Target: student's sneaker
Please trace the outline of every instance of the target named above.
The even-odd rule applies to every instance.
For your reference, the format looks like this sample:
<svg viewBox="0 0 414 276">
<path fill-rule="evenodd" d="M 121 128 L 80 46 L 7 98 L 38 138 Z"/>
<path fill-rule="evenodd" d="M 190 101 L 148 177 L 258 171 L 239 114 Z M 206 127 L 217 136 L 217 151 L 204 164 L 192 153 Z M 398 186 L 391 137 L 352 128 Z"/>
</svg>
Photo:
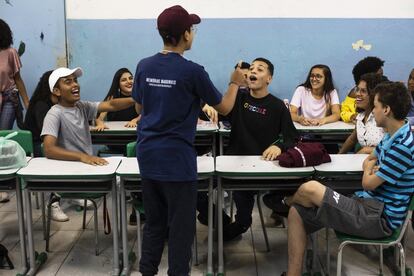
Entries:
<svg viewBox="0 0 414 276">
<path fill-rule="evenodd" d="M 0 203 L 5 203 L 9 201 L 10 200 L 7 192 L 0 192 Z"/>
<path fill-rule="evenodd" d="M 237 222 L 233 222 L 223 228 L 223 241 L 230 241 L 235 239 L 239 237 L 249 229 L 249 226 L 245 226 Z"/>
<path fill-rule="evenodd" d="M 72 199 L 71 201 L 74 205 L 82 207 L 84 207 L 84 199 Z M 92 201 L 88 200 L 87 201 L 87 208 L 92 207 L 93 204 Z"/>
<path fill-rule="evenodd" d="M 208 213 L 200 212 L 199 213 L 197 216 L 197 218 L 200 224 L 207 226 L 208 226 Z M 223 210 L 222 213 L 223 226 L 226 226 L 230 224 L 231 223 L 231 219 L 229 215 Z M 213 227 L 215 227 L 215 218 L 216 214 L 214 211 L 213 216 Z M 212 209 L 215 210 L 215 207 Z"/>
<path fill-rule="evenodd" d="M 68 221 L 69 219 L 69 218 L 61 209 L 59 202 L 55 202 L 51 204 L 51 219 L 55 221 L 62 222 Z"/>
</svg>

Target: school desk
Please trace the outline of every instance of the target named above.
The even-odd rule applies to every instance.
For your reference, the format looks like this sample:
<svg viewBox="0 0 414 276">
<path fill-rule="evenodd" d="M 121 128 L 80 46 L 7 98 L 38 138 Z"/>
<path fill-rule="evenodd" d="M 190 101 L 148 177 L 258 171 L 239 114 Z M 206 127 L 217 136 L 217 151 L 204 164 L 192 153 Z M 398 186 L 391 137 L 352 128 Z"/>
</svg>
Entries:
<svg viewBox="0 0 414 276">
<path fill-rule="evenodd" d="M 0 170 L 0 191 L 8 192 L 12 190 L 16 192 L 16 198 L 18 218 L 19 232 L 20 243 L 21 249 L 21 267 L 22 273 L 26 273 L 28 267 L 27 260 L 26 241 L 25 237 L 24 216 L 23 208 L 22 193 L 20 187 L 20 183 L 19 178 L 16 177 L 16 173 L 21 168 L 10 169 Z M 32 157 L 25 157 L 28 163 Z"/>
<path fill-rule="evenodd" d="M 103 131 L 91 131 L 92 142 L 93 144 L 112 145 L 126 145 L 130 142 L 137 141 L 137 132 L 136 128 L 129 128 L 125 127 L 127 121 L 106 121 L 105 124 L 108 128 Z M 213 154 L 217 153 L 216 152 L 216 134 L 218 130 L 217 124 L 212 123 L 208 121 L 199 121 L 197 124 L 196 135 L 194 143 L 195 145 L 212 146 Z"/>
<path fill-rule="evenodd" d="M 43 192 L 57 192 L 61 193 L 68 192 L 74 193 L 83 192 L 87 193 L 92 192 L 112 192 L 112 197 L 113 251 L 113 275 L 119 275 L 120 271 L 119 266 L 118 220 L 115 172 L 121 160 L 119 157 L 106 158 L 108 164 L 104 166 L 94 166 L 79 162 L 55 160 L 44 158 L 34 158 L 29 162 L 28 166 L 19 170 L 17 174 L 21 181 L 21 187 L 23 190 L 23 197 L 25 202 L 27 235 L 29 262 L 29 270 L 26 275 L 32 275 L 36 274 L 40 264 L 36 263 L 33 238 L 33 234 L 31 200 L 30 191 Z"/>
<path fill-rule="evenodd" d="M 314 167 L 290 168 L 286 168 L 279 166 L 278 161 L 264 161 L 261 156 L 227 156 L 225 155 L 216 157 L 216 174 L 218 177 L 217 191 L 218 195 L 217 197 L 218 239 L 218 275 L 223 275 L 224 271 L 223 252 L 223 231 L 222 214 L 221 210 L 223 205 L 223 190 L 294 190 L 314 174 Z"/>
<path fill-rule="evenodd" d="M 307 140 L 320 142 L 325 143 L 343 143 L 352 132 L 356 126 L 354 124 L 346 123 L 340 121 L 330 123 L 320 126 L 304 126 L 294 121 L 294 125 L 300 135 L 304 136 Z M 231 126 L 225 126 L 221 121 L 219 124 L 219 155 L 223 155 L 225 145 L 228 145 L 229 138 L 231 131 Z"/>
<path fill-rule="evenodd" d="M 120 201 L 121 219 L 121 232 L 122 238 L 123 258 L 124 268 L 121 275 L 129 275 L 130 270 L 128 258 L 127 235 L 127 220 L 125 194 L 126 191 L 141 191 L 142 187 L 140 181 L 140 174 L 137 160 L 134 156 L 129 158 L 123 158 L 121 163 L 116 172 L 116 174 L 120 179 L 120 184 L 119 191 L 121 199 Z M 197 165 L 199 186 L 199 190 L 206 190 L 204 182 L 208 182 L 207 188 L 208 192 L 208 250 L 207 275 L 213 275 L 212 257 L 213 245 L 213 223 L 212 225 L 213 217 L 213 204 L 212 200 L 213 190 L 214 158 L 212 157 L 200 156 L 202 157 L 197 157 Z M 137 214 L 137 243 L 138 259 L 140 258 L 141 250 L 140 223 L 139 214 Z"/>
</svg>

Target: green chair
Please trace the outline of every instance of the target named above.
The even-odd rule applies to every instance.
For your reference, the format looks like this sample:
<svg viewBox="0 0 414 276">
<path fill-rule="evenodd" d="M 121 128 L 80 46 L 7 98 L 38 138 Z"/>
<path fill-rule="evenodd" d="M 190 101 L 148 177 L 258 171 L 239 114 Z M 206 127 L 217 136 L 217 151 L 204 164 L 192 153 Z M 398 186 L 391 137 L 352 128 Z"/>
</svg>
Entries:
<svg viewBox="0 0 414 276">
<path fill-rule="evenodd" d="M 11 133 L 15 132 L 19 133 L 17 135 L 11 138 L 11 140 L 13 140 L 19 143 L 19 144 L 23 149 L 26 153 L 26 157 L 27 156 L 33 157 L 34 151 L 32 136 L 31 132 L 27 130 L 0 130 L 0 137 L 3 137 Z M 36 208 L 39 209 L 40 207 L 39 202 L 39 198 L 38 193 L 35 193 L 36 204 Z"/>
<path fill-rule="evenodd" d="M 392 235 L 388 237 L 381 239 L 366 239 L 344 234 L 336 231 L 336 235 L 340 243 L 338 248 L 337 267 L 337 276 L 341 276 L 342 256 L 342 252 L 344 247 L 349 244 L 374 245 L 378 245 L 380 248 L 380 268 L 379 275 L 383 275 L 383 247 L 393 246 L 397 246 L 399 248 L 400 260 L 400 275 L 411 275 L 411 269 L 404 266 L 406 265 L 404 248 L 402 242 L 407 226 L 411 219 L 414 208 L 414 201 L 412 198 L 405 219 L 401 227 L 393 231 Z M 397 256 L 397 252 L 395 249 L 395 253 Z M 329 263 L 328 268 L 329 270 Z"/>
<path fill-rule="evenodd" d="M 33 144 L 32 135 L 30 131 L 26 130 L 17 130 L 19 131 L 13 130 L 0 130 L 0 137 L 3 137 L 9 134 L 14 132 L 18 132 L 18 134 L 10 139 L 13 140 L 19 143 L 19 145 L 23 148 L 26 153 L 26 156 L 33 156 Z"/>
</svg>

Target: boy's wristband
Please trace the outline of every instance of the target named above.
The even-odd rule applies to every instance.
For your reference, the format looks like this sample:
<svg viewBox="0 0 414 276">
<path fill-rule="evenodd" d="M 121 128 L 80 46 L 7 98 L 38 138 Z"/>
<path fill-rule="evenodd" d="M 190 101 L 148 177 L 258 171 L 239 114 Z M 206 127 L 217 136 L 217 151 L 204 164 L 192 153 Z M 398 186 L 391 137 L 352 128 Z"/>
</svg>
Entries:
<svg viewBox="0 0 414 276">
<path fill-rule="evenodd" d="M 240 85 L 234 81 L 230 81 L 228 85 L 231 86 L 229 85 L 234 84 L 238 87 L 240 87 Z"/>
</svg>

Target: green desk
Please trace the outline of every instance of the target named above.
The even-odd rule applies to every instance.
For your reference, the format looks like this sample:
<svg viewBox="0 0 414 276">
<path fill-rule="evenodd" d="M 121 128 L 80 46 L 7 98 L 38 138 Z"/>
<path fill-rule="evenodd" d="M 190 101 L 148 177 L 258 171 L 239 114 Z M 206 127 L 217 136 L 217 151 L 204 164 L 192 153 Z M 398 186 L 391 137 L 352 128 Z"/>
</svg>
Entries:
<svg viewBox="0 0 414 276">
<path fill-rule="evenodd" d="M 129 143 L 137 140 L 137 132 L 136 128 L 129 128 L 125 127 L 126 121 L 106 121 L 105 124 L 108 128 L 103 131 L 91 131 L 92 144 L 113 145 L 126 145 Z M 202 121 L 197 124 L 196 137 L 194 143 L 195 145 L 212 146 L 214 155 L 216 152 L 216 135 L 218 128 L 216 124 L 211 123 L 207 121 Z"/>
<path fill-rule="evenodd" d="M 123 258 L 124 268 L 121 275 L 130 275 L 130 268 L 128 259 L 127 236 L 127 217 L 126 210 L 125 191 L 141 191 L 142 187 L 140 182 L 141 178 L 137 160 L 134 156 L 133 158 L 124 158 L 116 172 L 116 175 L 120 177 L 120 186 L 119 191 L 121 198 L 120 202 L 121 206 L 121 229 L 123 252 Z M 207 189 L 203 186 L 203 182 L 208 181 L 208 204 L 209 208 L 208 217 L 208 254 L 207 275 L 213 275 L 212 257 L 213 245 L 213 204 L 212 200 L 213 190 L 214 158 L 203 156 L 197 158 L 198 180 L 200 185 L 198 189 L 203 190 Z M 140 258 L 141 252 L 140 221 L 139 218 L 139 214 L 137 214 L 138 239 L 138 259 Z"/>
<path fill-rule="evenodd" d="M 22 194 L 20 187 L 20 182 L 18 177 L 16 177 L 16 173 L 21 168 L 12 169 L 0 170 L 0 191 L 4 191 L 8 192 L 12 190 L 16 191 L 16 198 L 18 218 L 19 230 L 19 234 L 21 250 L 21 267 L 22 273 L 26 273 L 28 269 L 27 257 L 26 244 L 25 234 L 24 217 L 23 207 Z M 31 157 L 26 157 L 27 161 L 30 161 Z"/>
<path fill-rule="evenodd" d="M 20 178 L 23 191 L 23 196 L 25 203 L 28 249 L 30 268 L 26 275 L 35 275 L 41 264 L 36 264 L 35 251 L 33 237 L 33 227 L 30 191 L 47 192 L 57 192 L 61 193 L 68 192 L 112 192 L 112 198 L 113 248 L 114 252 L 113 275 L 119 275 L 120 271 L 119 266 L 118 220 L 115 172 L 121 160 L 119 157 L 114 157 L 105 159 L 110 163 L 104 166 L 93 166 L 79 162 L 55 160 L 44 158 L 34 158 L 29 162 L 28 166 L 19 170 L 17 174 Z"/>
<path fill-rule="evenodd" d="M 261 156 L 218 156 L 216 159 L 216 174 L 218 177 L 218 195 L 217 212 L 218 224 L 218 275 L 224 275 L 223 246 L 223 231 L 222 214 L 221 210 L 223 206 L 223 189 L 228 190 L 294 190 L 314 174 L 314 167 L 292 168 L 279 167 L 278 161 L 264 161 Z"/>
</svg>

